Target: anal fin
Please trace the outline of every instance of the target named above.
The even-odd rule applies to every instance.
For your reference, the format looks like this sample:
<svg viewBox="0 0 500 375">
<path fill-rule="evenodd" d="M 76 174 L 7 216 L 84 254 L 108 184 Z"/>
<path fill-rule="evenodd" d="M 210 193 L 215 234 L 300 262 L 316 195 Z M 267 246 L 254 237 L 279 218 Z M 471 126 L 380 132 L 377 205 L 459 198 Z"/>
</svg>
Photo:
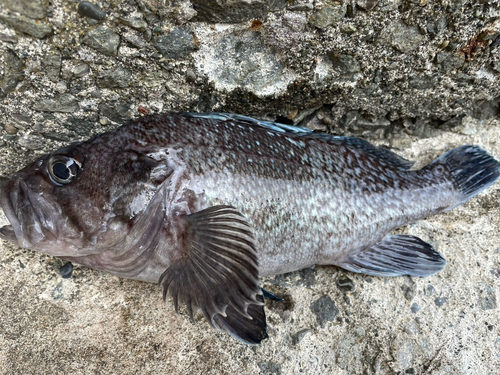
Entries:
<svg viewBox="0 0 500 375">
<path fill-rule="evenodd" d="M 244 343 L 257 344 L 267 337 L 263 295 L 258 285 L 258 261 L 251 228 L 247 220 L 233 207 L 220 205 L 212 207 L 187 216 L 187 233 L 182 257 L 170 265 L 160 278 L 159 283 L 163 288 L 163 297 L 171 294 L 177 311 L 180 300 L 186 304 L 191 318 L 193 315 L 193 307 L 197 306 L 211 325 L 230 334 Z"/>
<path fill-rule="evenodd" d="M 416 237 L 408 235 L 388 235 L 377 244 L 356 253 L 350 256 L 338 265 L 348 270 L 373 276 L 396 276 L 405 275 L 425 277 L 436 273 L 442 270 L 446 263 L 445 259 L 429 244 Z"/>
</svg>

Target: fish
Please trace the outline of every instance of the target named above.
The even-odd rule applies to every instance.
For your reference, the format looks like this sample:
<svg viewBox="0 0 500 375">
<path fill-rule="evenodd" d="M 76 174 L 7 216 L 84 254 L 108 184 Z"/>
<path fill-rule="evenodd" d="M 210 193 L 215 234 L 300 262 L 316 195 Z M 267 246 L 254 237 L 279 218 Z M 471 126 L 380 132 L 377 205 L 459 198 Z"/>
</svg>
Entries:
<svg viewBox="0 0 500 375">
<path fill-rule="evenodd" d="M 263 298 L 280 298 L 259 287 L 259 278 L 290 272 L 318 265 L 334 265 L 349 271 L 375 276 L 428 276 L 441 271 L 447 262 L 430 244 L 414 236 L 389 233 L 394 229 L 426 217 L 448 211 L 469 200 L 494 183 L 500 175 L 500 163 L 479 146 L 465 145 L 452 149 L 421 169 L 412 169 L 413 163 L 390 151 L 358 138 L 317 133 L 309 129 L 232 114 L 183 112 L 144 116 L 84 142 L 78 142 L 41 157 L 3 182 L 0 188 L 0 204 L 10 224 L 0 228 L 0 237 L 17 245 L 121 277 L 157 283 L 162 287 L 164 300 L 171 296 L 176 312 L 182 304 L 191 318 L 199 309 L 210 325 L 247 344 L 257 345 L 268 336 Z"/>
</svg>

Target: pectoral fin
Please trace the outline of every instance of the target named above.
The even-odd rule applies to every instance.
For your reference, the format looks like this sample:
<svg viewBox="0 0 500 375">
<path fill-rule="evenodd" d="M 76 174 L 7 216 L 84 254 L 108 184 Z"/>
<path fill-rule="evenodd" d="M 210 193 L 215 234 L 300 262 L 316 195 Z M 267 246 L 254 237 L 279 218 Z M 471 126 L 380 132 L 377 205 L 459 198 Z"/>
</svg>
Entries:
<svg viewBox="0 0 500 375">
<path fill-rule="evenodd" d="M 339 265 L 344 268 L 351 271 L 374 276 L 396 276 L 405 275 L 425 277 L 429 276 L 442 270 L 446 262 L 437 251 L 433 249 L 431 245 L 414 236 L 404 235 L 387 235 L 381 242 L 373 246 L 363 250 L 349 257 Z"/>
<path fill-rule="evenodd" d="M 228 206 L 215 206 L 187 216 L 187 235 L 183 257 L 172 264 L 160 277 L 159 283 L 163 288 L 163 296 L 172 295 L 176 311 L 180 301 L 186 304 L 189 314 L 193 317 L 193 307 L 198 306 L 211 325 L 246 343 L 257 344 L 267 336 L 263 297 L 258 284 L 258 261 L 251 228 L 246 219 L 235 208 Z"/>
</svg>

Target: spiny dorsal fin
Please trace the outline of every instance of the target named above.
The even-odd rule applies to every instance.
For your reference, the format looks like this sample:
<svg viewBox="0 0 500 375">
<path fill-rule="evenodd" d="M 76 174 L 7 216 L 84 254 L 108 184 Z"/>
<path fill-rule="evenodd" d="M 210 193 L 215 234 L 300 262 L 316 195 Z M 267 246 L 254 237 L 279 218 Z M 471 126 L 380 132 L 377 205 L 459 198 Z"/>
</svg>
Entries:
<svg viewBox="0 0 500 375">
<path fill-rule="evenodd" d="M 304 136 L 313 133 L 313 130 L 303 127 L 296 126 L 258 119 L 246 116 L 234 114 L 220 113 L 215 112 L 213 113 L 187 113 L 190 117 L 202 118 L 210 120 L 231 121 L 240 125 L 255 126 L 274 131 L 278 133 L 286 133 Z"/>
<path fill-rule="evenodd" d="M 414 236 L 406 235 L 387 235 L 381 242 L 375 245 L 350 256 L 338 265 L 351 271 L 374 276 L 396 276 L 405 275 L 425 277 L 436 273 L 442 270 L 446 262 L 437 251 L 433 249 L 431 245 Z"/>
<path fill-rule="evenodd" d="M 176 311 L 180 301 L 186 303 L 191 319 L 193 315 L 193 306 L 199 307 L 206 318 L 212 326 L 229 333 L 234 337 L 246 343 L 257 344 L 267 336 L 262 293 L 258 285 L 258 261 L 251 228 L 246 219 L 233 207 L 220 205 L 212 207 L 187 216 L 188 228 L 184 256 L 172 264 L 160 277 L 159 283 L 163 288 L 163 296 L 172 295 Z"/>
<path fill-rule="evenodd" d="M 360 138 L 343 136 L 337 136 L 321 133 L 315 133 L 313 130 L 303 127 L 288 125 L 264 120 L 260 120 L 245 116 L 233 114 L 217 113 L 187 113 L 190 117 L 204 118 L 208 120 L 229 121 L 242 126 L 253 126 L 262 128 L 273 131 L 277 133 L 285 133 L 289 135 L 319 140 L 325 142 L 329 143 L 345 145 L 361 150 L 374 157 L 380 160 L 384 160 L 389 165 L 402 171 L 408 170 L 413 166 L 414 162 L 408 160 L 387 149 L 373 145 L 367 141 Z"/>
</svg>

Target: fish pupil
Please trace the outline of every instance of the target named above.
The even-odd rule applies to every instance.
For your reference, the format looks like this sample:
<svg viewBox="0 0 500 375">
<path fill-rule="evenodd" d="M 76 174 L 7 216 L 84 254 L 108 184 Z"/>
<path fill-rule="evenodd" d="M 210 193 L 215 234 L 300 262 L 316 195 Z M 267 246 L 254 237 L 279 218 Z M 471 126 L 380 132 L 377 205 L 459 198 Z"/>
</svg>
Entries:
<svg viewBox="0 0 500 375">
<path fill-rule="evenodd" d="M 58 162 L 54 164 L 52 169 L 54 176 L 62 180 L 66 180 L 70 178 L 71 173 L 69 169 L 65 164 L 61 162 Z"/>
</svg>

